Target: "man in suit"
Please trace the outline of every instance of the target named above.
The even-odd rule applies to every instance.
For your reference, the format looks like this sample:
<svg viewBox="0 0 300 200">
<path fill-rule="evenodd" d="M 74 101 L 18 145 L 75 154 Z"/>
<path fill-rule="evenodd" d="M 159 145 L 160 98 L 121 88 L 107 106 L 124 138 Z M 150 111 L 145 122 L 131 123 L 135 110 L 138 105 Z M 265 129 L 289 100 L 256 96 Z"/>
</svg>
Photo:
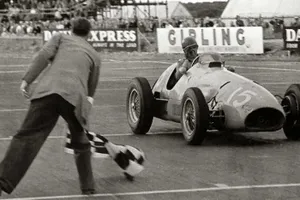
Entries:
<svg viewBox="0 0 300 200">
<path fill-rule="evenodd" d="M 24 96 L 30 98 L 30 107 L 23 123 L 21 127 L 13 138 L 3 160 L 0 165 L 0 189 L 9 194 L 14 190 L 25 174 L 38 153 L 43 144 L 56 124 L 59 116 L 62 116 L 67 123 L 71 134 L 71 144 L 75 153 L 75 161 L 78 171 L 81 190 L 83 194 L 92 194 L 95 192 L 91 161 L 90 143 L 86 135 L 86 131 L 88 127 L 88 116 L 93 103 L 93 98 L 98 83 L 101 61 L 97 53 L 87 41 L 92 26 L 86 18 L 76 18 L 72 24 L 72 35 L 56 34 L 48 41 L 34 58 L 23 78 L 20 88 Z M 29 85 L 42 73 L 40 79 L 32 95 L 29 95 Z"/>
</svg>

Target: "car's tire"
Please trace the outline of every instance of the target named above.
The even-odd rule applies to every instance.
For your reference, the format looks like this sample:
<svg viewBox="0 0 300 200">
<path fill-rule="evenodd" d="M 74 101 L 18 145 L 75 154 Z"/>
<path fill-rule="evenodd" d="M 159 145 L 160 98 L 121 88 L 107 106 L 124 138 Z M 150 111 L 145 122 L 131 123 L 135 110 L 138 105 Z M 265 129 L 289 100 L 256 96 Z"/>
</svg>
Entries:
<svg viewBox="0 0 300 200">
<path fill-rule="evenodd" d="M 201 145 L 204 140 L 207 134 L 207 130 L 209 126 L 209 109 L 204 96 L 202 92 L 199 88 L 189 88 L 185 93 L 182 100 L 181 107 L 182 107 L 181 114 L 181 124 L 184 137 L 188 144 L 193 145 Z"/>
<path fill-rule="evenodd" d="M 286 120 L 283 126 L 283 129 L 286 136 L 289 140 L 299 140 L 300 138 L 300 126 L 299 122 L 300 116 L 300 84 L 293 84 L 289 86 L 289 87 L 286 91 L 283 99 L 281 103 L 285 112 L 286 112 Z"/>
<path fill-rule="evenodd" d="M 132 79 L 128 87 L 127 98 L 126 104 L 127 118 L 129 125 L 131 128 L 134 134 L 146 134 L 149 130 L 152 124 L 153 120 L 153 105 L 154 99 L 150 84 L 149 83 L 146 78 L 141 77 L 137 77 L 133 79 Z"/>
</svg>

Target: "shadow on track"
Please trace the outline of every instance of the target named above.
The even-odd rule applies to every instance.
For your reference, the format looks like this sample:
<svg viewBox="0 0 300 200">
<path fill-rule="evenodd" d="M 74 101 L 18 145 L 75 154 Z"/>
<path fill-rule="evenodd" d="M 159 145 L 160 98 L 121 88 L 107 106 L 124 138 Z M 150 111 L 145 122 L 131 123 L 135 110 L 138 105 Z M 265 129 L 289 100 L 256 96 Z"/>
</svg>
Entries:
<svg viewBox="0 0 300 200">
<path fill-rule="evenodd" d="M 197 147 L 216 146 L 242 147 L 249 146 L 247 147 L 256 146 L 279 145 L 289 143 L 287 144 L 298 142 L 296 141 L 290 141 L 286 139 L 282 138 L 273 138 L 269 139 L 265 137 L 267 136 L 262 137 L 265 133 L 257 133 L 257 135 L 250 134 L 246 133 L 239 133 L 223 132 L 214 132 L 209 132 L 207 136 L 202 145 Z M 156 130 L 157 132 L 161 132 L 163 133 L 156 134 L 150 134 L 143 136 L 137 136 L 141 139 L 151 140 L 152 137 L 158 140 L 170 140 L 170 142 L 179 142 L 183 144 L 185 143 L 185 141 L 180 130 L 176 129 L 173 134 L 171 130 L 167 130 L 167 134 L 160 130 Z M 276 134 L 278 133 L 273 133 Z"/>
</svg>

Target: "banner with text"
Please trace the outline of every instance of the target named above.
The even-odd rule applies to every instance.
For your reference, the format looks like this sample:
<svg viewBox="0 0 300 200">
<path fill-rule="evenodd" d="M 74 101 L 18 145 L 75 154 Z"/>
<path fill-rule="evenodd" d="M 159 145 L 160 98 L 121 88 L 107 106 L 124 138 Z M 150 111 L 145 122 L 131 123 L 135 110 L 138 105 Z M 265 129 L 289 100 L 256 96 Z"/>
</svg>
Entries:
<svg viewBox="0 0 300 200">
<path fill-rule="evenodd" d="M 104 49 L 108 50 L 117 51 L 137 51 L 138 49 L 138 37 L 137 30 L 135 29 L 103 29 L 99 30 L 93 29 L 95 30 L 91 30 L 91 33 L 88 42 L 98 51 L 104 50 Z M 49 40 L 53 35 L 54 34 L 58 32 L 66 34 L 71 34 L 71 30 L 62 30 L 54 29 L 52 30 L 44 30 L 43 33 L 43 41 L 45 42 Z"/>
<path fill-rule="evenodd" d="M 164 28 L 157 28 L 157 35 L 158 49 L 159 53 L 184 53 L 181 47 L 181 43 L 184 38 L 190 36 L 194 36 L 199 46 L 198 53 L 207 52 L 217 52 L 227 54 L 237 53 L 238 54 L 261 54 L 264 52 L 263 47 L 263 32 L 262 27 L 228 27 L 223 28 L 219 27 L 210 27 L 206 28 L 174 28 L 170 29 Z"/>
<path fill-rule="evenodd" d="M 300 27 L 285 27 L 283 31 L 284 49 L 293 51 L 297 51 L 300 52 Z"/>
</svg>

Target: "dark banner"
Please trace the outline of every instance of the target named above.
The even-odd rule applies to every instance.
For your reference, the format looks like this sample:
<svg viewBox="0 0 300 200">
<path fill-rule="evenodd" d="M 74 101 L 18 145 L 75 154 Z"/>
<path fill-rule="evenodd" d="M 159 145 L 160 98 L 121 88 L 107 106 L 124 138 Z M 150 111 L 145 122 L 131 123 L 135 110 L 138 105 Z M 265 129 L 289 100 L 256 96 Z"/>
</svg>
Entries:
<svg viewBox="0 0 300 200">
<path fill-rule="evenodd" d="M 297 51 L 300 52 L 300 27 L 285 27 L 283 31 L 284 49 L 293 51 Z"/>
<path fill-rule="evenodd" d="M 137 51 L 138 49 L 138 37 L 137 30 L 135 29 L 100 29 L 102 30 L 93 29 L 90 36 L 88 40 L 91 45 L 98 51 L 106 50 L 117 51 Z M 71 34 L 71 30 L 63 30 L 53 29 L 51 30 L 44 30 L 43 33 L 43 41 L 46 42 L 56 33 L 58 32 L 66 34 Z"/>
</svg>

